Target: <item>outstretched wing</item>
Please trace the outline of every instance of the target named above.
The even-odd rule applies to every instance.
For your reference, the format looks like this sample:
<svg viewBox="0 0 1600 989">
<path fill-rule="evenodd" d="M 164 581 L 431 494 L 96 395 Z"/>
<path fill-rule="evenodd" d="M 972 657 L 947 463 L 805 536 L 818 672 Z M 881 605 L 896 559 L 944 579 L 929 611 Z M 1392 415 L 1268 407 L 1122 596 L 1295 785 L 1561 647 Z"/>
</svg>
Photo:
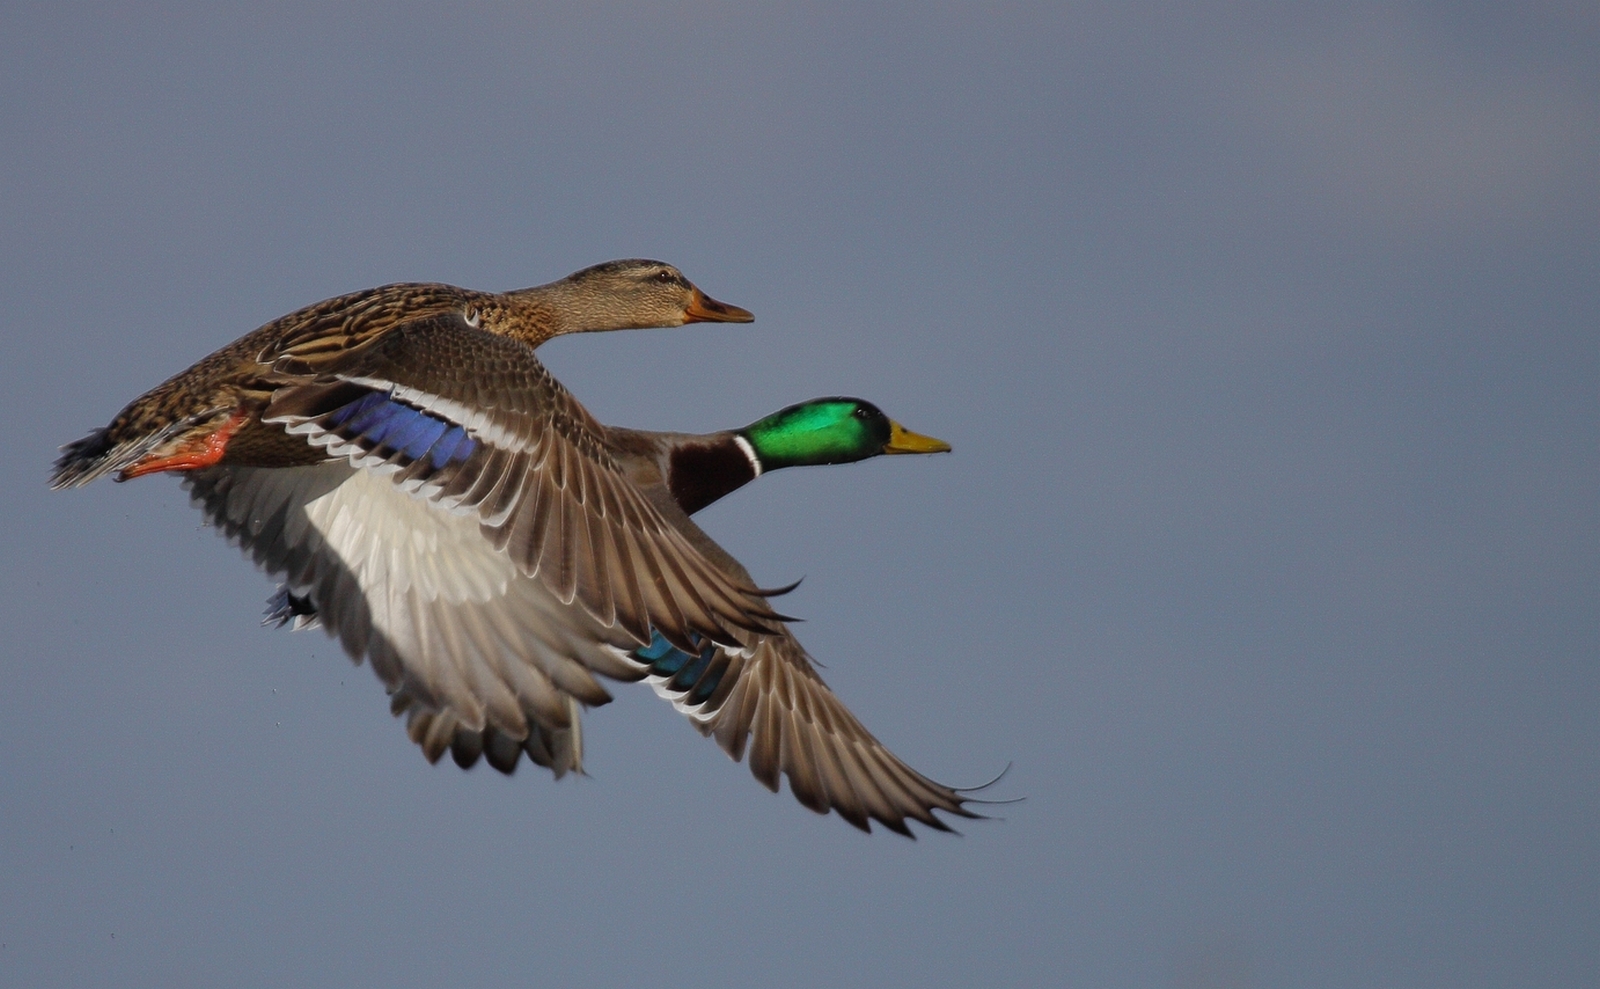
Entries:
<svg viewBox="0 0 1600 989">
<path fill-rule="evenodd" d="M 357 662 L 367 658 L 393 696 L 394 713 L 411 715 L 410 730 L 420 743 L 428 733 L 417 715 L 447 711 L 450 721 L 480 732 L 493 728 L 502 745 L 523 746 L 531 757 L 557 772 L 582 768 L 576 703 L 603 704 L 611 698 L 590 670 L 628 679 L 638 675 L 614 656 L 631 638 L 617 629 L 605 630 L 579 609 L 559 603 L 538 580 L 525 577 L 503 554 L 485 553 L 476 519 L 446 512 L 407 494 L 381 476 L 334 461 L 315 466 L 281 469 L 218 467 L 188 473 L 184 482 L 206 518 L 286 586 L 302 605 L 283 609 L 285 614 L 312 614 Z"/>
<path fill-rule="evenodd" d="M 818 674 L 808 655 L 785 626 L 774 633 L 749 636 L 739 648 L 728 648 L 703 639 L 684 651 L 657 634 L 648 647 L 629 651 L 603 646 L 649 682 L 705 735 L 712 736 L 736 762 L 748 753 L 752 774 L 774 792 L 785 775 L 797 800 L 819 814 L 834 810 L 853 825 L 869 832 L 871 819 L 910 837 L 909 819 L 939 830 L 950 830 L 934 810 L 972 819 L 980 816 L 964 806 L 972 800 L 964 791 L 937 783 L 911 768 L 874 737 L 844 705 Z M 427 721 L 427 739 L 417 738 L 434 760 L 448 747 L 460 765 L 470 766 L 482 755 L 514 750 L 492 726 L 480 733 L 468 730 L 445 714 Z M 643 489 L 667 519 L 725 573 L 750 584 L 747 571 L 676 507 L 663 485 Z M 489 758 L 496 767 L 508 773 L 515 765 Z"/>
<path fill-rule="evenodd" d="M 689 654 L 661 640 L 631 654 L 658 693 L 686 715 L 701 733 L 712 737 L 737 762 L 748 752 L 751 771 L 768 789 L 777 792 L 781 774 L 800 803 L 821 814 L 833 810 L 856 827 L 870 832 L 869 818 L 910 837 L 909 818 L 942 831 L 950 828 L 932 812 L 936 810 L 971 819 L 979 816 L 963 806 L 971 799 L 956 789 L 935 782 L 908 766 L 865 729 L 819 676 L 799 641 L 786 629 L 780 634 L 760 637 L 747 656 L 709 643 Z"/>
<path fill-rule="evenodd" d="M 951 830 L 933 811 L 969 818 L 981 817 L 964 806 L 972 800 L 964 791 L 935 782 L 910 767 L 867 731 L 817 674 L 804 649 L 789 632 L 763 637 L 748 656 L 707 643 L 701 650 L 687 654 L 658 637 L 652 647 L 627 654 L 628 662 L 705 735 L 712 736 L 736 762 L 748 755 L 752 774 L 774 793 L 785 775 L 798 802 L 821 815 L 833 810 L 858 829 L 870 832 L 872 819 L 901 834 L 914 838 L 908 823 L 912 819 L 939 830 Z M 482 757 L 502 773 L 512 773 L 524 750 L 537 764 L 549 766 L 549 752 L 582 743 L 576 710 L 569 728 L 518 740 L 492 724 L 476 731 L 447 711 L 414 711 L 407 730 L 431 762 L 449 751 L 458 765 L 468 769 Z"/>
<path fill-rule="evenodd" d="M 317 381 L 279 391 L 263 416 L 358 468 L 389 473 L 394 484 L 442 510 L 476 514 L 488 548 L 506 553 L 523 574 L 538 578 L 561 603 L 576 602 L 602 626 L 622 628 L 643 646 L 655 631 L 685 649 L 698 637 L 734 646 L 744 634 L 775 631 L 782 624 L 758 589 L 715 565 L 626 477 L 605 447 L 603 430 L 521 343 L 473 328 L 459 312 L 412 321 L 331 365 Z M 281 370 L 297 373 L 291 359 Z"/>
<path fill-rule="evenodd" d="M 788 778 L 792 794 L 804 805 L 821 814 L 833 809 L 857 828 L 870 831 L 869 818 L 910 837 L 909 818 L 941 831 L 951 829 L 932 812 L 936 810 L 967 818 L 980 817 L 963 806 L 972 798 L 921 775 L 892 753 L 858 721 L 821 678 L 801 645 L 785 626 L 775 633 L 748 637 L 739 650 L 706 641 L 687 651 L 659 638 L 627 658 L 641 667 L 658 694 L 671 701 L 703 734 L 712 736 L 731 758 L 739 762 L 748 750 L 751 773 L 772 791 L 778 790 L 780 774 Z M 652 486 L 645 491 L 679 531 L 732 578 L 749 583 L 749 572 L 670 501 L 663 487 Z"/>
</svg>

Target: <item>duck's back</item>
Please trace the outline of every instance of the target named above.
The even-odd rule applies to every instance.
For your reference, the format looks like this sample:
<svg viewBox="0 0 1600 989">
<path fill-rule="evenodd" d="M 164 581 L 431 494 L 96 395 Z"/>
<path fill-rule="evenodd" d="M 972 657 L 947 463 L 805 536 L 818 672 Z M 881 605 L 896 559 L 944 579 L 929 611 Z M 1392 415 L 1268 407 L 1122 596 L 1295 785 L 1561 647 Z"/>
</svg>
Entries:
<svg viewBox="0 0 1600 989">
<path fill-rule="evenodd" d="M 239 413 L 244 422 L 228 443 L 220 463 L 269 467 L 301 465 L 322 459 L 321 454 L 284 435 L 281 427 L 263 425 L 258 418 L 275 389 L 314 374 L 321 365 L 366 344 L 404 321 L 481 304 L 487 294 L 440 283 L 396 283 L 331 298 L 275 319 L 210 354 L 129 403 L 106 426 L 65 447 L 50 481 L 55 488 L 80 486 L 110 472 L 123 470 L 163 444 L 192 431 L 203 430 Z M 291 359 L 296 370 L 287 374 L 281 366 Z"/>
</svg>

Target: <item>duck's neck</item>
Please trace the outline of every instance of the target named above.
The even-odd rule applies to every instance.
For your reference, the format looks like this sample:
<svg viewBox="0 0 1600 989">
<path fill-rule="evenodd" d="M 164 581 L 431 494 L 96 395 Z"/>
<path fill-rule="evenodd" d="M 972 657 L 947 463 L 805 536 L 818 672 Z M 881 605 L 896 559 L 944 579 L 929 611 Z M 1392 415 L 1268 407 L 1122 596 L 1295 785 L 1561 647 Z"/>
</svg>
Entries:
<svg viewBox="0 0 1600 989">
<path fill-rule="evenodd" d="M 853 406 L 838 400 L 791 406 L 738 430 L 682 439 L 670 448 L 665 466 L 669 489 L 680 506 L 690 515 L 765 473 L 790 467 L 848 463 L 864 459 L 881 449 L 886 437 L 871 440 L 858 420 L 839 411 Z"/>
<path fill-rule="evenodd" d="M 666 466 L 667 484 L 674 499 L 686 514 L 692 514 L 753 480 L 766 470 L 752 445 L 741 433 L 731 432 L 702 437 L 678 444 L 670 450 Z"/>
<path fill-rule="evenodd" d="M 534 346 L 554 337 L 565 334 L 651 327 L 659 324 L 641 313 L 633 313 L 613 299 L 600 296 L 564 279 L 548 284 L 507 292 L 500 297 L 510 318 L 505 329 L 507 334 Z"/>
</svg>

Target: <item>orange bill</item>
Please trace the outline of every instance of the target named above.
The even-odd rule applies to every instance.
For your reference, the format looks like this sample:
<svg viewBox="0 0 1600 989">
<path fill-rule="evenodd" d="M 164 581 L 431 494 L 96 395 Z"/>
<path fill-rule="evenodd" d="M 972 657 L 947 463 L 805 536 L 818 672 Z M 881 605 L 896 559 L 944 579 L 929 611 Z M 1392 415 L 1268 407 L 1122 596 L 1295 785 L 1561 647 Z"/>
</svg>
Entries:
<svg viewBox="0 0 1600 989">
<path fill-rule="evenodd" d="M 685 323 L 700 322 L 730 322 L 745 323 L 754 321 L 754 315 L 745 309 L 718 301 L 706 295 L 695 286 L 690 303 L 685 308 Z"/>
</svg>

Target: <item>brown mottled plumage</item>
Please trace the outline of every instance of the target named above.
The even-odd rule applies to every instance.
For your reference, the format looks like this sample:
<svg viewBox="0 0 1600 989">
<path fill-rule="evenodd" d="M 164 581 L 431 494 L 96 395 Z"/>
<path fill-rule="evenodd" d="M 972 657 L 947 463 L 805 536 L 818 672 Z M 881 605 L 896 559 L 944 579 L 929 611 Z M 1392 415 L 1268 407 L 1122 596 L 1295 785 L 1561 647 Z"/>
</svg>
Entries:
<svg viewBox="0 0 1600 989">
<path fill-rule="evenodd" d="M 776 617 L 752 586 L 737 584 L 700 554 L 616 463 L 606 444 L 604 428 L 557 382 L 523 343 L 474 328 L 456 312 L 414 320 L 328 365 L 315 381 L 279 390 L 263 413 L 264 423 L 285 425 L 292 436 L 357 468 L 399 469 L 382 483 L 420 494 L 440 512 L 475 515 L 481 552 L 507 558 L 522 575 L 539 578 L 563 605 L 576 601 L 603 627 L 645 644 L 654 629 L 672 641 L 687 644 L 692 634 L 727 642 L 733 628 L 770 629 Z M 408 425 L 451 422 L 465 430 L 463 453 L 450 458 L 409 453 L 389 425 L 350 411 L 364 402 L 388 409 Z"/>
<path fill-rule="evenodd" d="M 696 321 L 748 322 L 753 317 L 745 310 L 710 299 L 673 267 L 658 261 L 630 259 L 598 264 L 546 285 L 503 293 L 490 293 L 433 283 L 398 283 L 336 297 L 283 316 L 238 339 L 131 402 L 107 426 L 63 448 L 50 483 L 55 488 L 79 486 L 113 471 L 125 478 L 160 469 L 189 469 L 214 463 L 276 467 L 319 462 L 321 454 L 260 420 L 260 413 L 277 389 L 307 381 L 344 356 L 415 320 L 455 312 L 483 330 L 533 346 L 567 333 L 680 325 Z M 224 430 L 214 449 L 206 448 Z"/>
</svg>

